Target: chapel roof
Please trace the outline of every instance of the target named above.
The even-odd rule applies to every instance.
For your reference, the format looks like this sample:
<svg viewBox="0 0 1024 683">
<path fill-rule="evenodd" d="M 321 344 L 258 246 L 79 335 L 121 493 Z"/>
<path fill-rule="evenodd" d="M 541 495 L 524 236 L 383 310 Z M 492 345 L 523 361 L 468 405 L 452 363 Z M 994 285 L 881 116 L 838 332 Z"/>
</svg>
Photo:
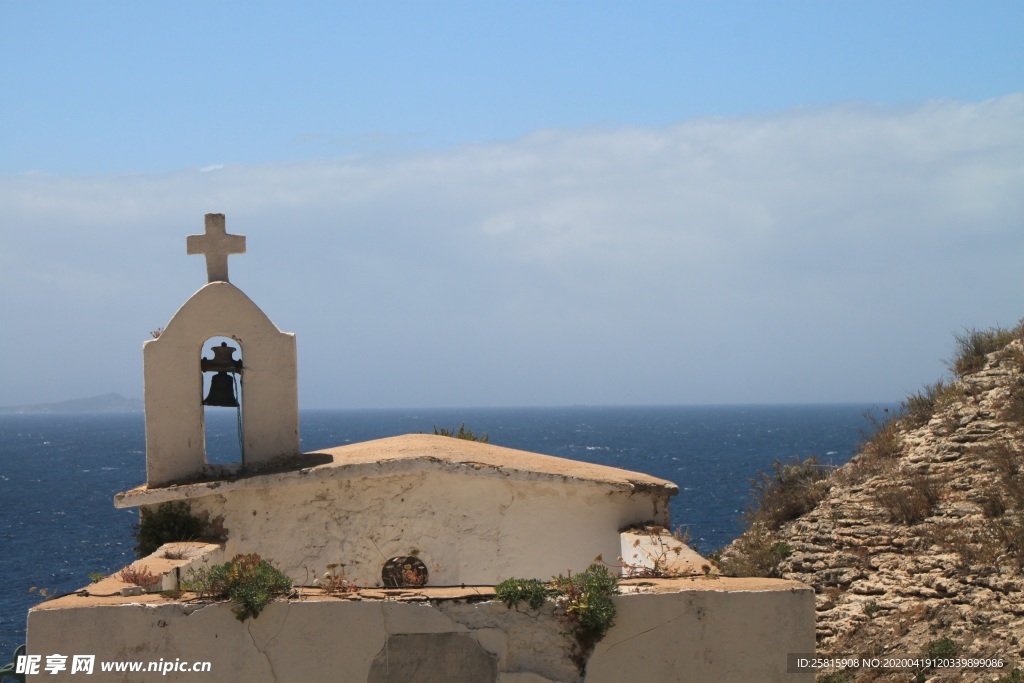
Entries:
<svg viewBox="0 0 1024 683">
<path fill-rule="evenodd" d="M 496 477 L 524 481 L 561 480 L 567 483 L 589 483 L 626 491 L 657 491 L 664 495 L 675 495 L 679 488 L 672 482 L 641 473 L 467 440 L 429 434 L 408 434 L 314 451 L 303 455 L 286 467 L 244 475 L 158 487 L 143 486 L 115 496 L 115 507 L 129 507 L 204 496 L 240 488 L 261 488 L 315 480 L 364 478 L 400 473 L 437 471 L 471 476 Z"/>
</svg>

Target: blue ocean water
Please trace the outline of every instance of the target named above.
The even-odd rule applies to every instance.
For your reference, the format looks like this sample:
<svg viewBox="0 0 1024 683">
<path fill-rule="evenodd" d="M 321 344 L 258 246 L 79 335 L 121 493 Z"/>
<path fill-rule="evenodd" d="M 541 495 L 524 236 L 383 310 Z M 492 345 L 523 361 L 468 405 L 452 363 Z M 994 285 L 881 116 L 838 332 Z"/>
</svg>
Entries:
<svg viewBox="0 0 1024 683">
<path fill-rule="evenodd" d="M 301 414 L 302 449 L 307 451 L 404 433 L 433 432 L 434 427 L 456 428 L 463 422 L 477 433 L 487 433 L 494 444 L 647 473 L 676 482 L 681 490 L 670 506 L 674 526 L 688 526 L 699 550 L 708 551 L 730 542 L 740 531 L 739 518 L 749 500 L 750 480 L 778 459 L 816 455 L 821 461 L 842 464 L 852 457 L 866 425 L 863 415 L 870 405 L 817 405 L 811 406 L 481 408 L 459 409 L 306 411 Z M 53 414 L 49 415 L 0 415 L 0 658 L 2 665 L 16 646 L 24 642 L 26 610 L 40 599 L 32 587 L 60 594 L 87 585 L 90 572 L 113 573 L 133 559 L 131 529 L 138 512 L 113 508 L 112 497 L 145 481 L 144 427 L 142 414 Z M 213 461 L 238 459 L 235 412 L 225 409 L 208 414 L 208 450 Z"/>
</svg>

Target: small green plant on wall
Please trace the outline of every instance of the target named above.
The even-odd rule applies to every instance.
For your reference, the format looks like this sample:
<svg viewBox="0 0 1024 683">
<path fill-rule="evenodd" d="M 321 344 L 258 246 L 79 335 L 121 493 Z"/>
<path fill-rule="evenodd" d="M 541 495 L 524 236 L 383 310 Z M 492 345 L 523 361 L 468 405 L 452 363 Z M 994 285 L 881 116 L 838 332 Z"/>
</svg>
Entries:
<svg viewBox="0 0 1024 683">
<path fill-rule="evenodd" d="M 613 624 L 617 611 L 610 597 L 618 592 L 618 579 L 602 564 L 594 563 L 584 572 L 555 577 L 551 583 L 556 595 L 557 614 L 569 625 L 576 642 L 571 656 L 583 675 L 588 660 L 596 644 L 602 639 Z"/>
<path fill-rule="evenodd" d="M 582 675 L 585 671 L 586 663 L 598 642 L 603 638 L 614 623 L 616 609 L 611 597 L 618 592 L 618 579 L 602 563 L 594 562 L 585 572 L 561 574 L 546 584 L 537 579 L 507 579 L 495 587 L 496 597 L 511 609 L 524 601 L 532 609 L 540 609 L 549 597 L 554 599 L 556 616 L 569 627 L 569 632 L 574 641 L 570 655 Z"/>
<path fill-rule="evenodd" d="M 250 617 L 256 618 L 271 600 L 290 591 L 293 583 L 290 578 L 257 554 L 236 555 L 231 561 L 224 564 L 189 571 L 182 585 L 182 589 L 197 593 L 201 598 L 227 599 L 236 604 L 232 611 L 241 622 Z"/>
<path fill-rule="evenodd" d="M 542 607 L 551 591 L 546 584 L 537 579 L 520 579 L 512 578 L 499 583 L 495 588 L 496 597 L 511 609 L 523 601 L 532 609 L 537 610 Z"/>
</svg>

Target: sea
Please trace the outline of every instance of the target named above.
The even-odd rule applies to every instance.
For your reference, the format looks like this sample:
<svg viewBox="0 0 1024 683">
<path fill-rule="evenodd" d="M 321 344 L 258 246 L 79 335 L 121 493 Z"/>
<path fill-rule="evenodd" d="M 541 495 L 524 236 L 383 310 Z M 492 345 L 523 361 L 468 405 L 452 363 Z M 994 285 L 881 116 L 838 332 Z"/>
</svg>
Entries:
<svg viewBox="0 0 1024 683">
<path fill-rule="evenodd" d="M 433 433 L 435 428 L 458 429 L 459 425 L 488 436 L 492 444 L 642 472 L 675 482 L 681 489 L 670 505 L 673 526 L 687 528 L 698 551 L 707 552 L 726 545 L 742 531 L 741 516 L 750 501 L 751 480 L 778 460 L 815 455 L 820 462 L 842 465 L 853 456 L 870 425 L 864 415 L 890 407 L 853 404 L 759 406 L 675 406 L 340 410 L 304 410 L 299 418 L 303 452 L 406 433 Z M 87 586 L 89 573 L 113 573 L 134 559 L 132 529 L 138 512 L 113 508 L 113 496 L 145 482 L 145 439 L 142 413 L 72 413 L 64 414 L 0 414 L 0 667 L 25 640 L 26 610 L 43 599 L 40 594 L 57 595 Z M 231 409 L 207 410 L 207 443 L 211 462 L 238 460 L 237 418 Z"/>
</svg>

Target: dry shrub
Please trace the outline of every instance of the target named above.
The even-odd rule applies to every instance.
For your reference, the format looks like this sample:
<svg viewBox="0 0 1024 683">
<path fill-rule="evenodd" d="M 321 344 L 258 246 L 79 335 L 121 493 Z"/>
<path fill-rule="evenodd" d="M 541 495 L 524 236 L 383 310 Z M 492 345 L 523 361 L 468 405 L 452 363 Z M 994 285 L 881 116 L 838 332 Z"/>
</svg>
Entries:
<svg viewBox="0 0 1024 683">
<path fill-rule="evenodd" d="M 152 573 L 147 567 L 138 567 L 130 565 L 123 568 L 118 574 L 118 578 L 125 583 L 142 587 L 150 586 L 158 582 L 160 578 Z"/>
<path fill-rule="evenodd" d="M 880 489 L 875 494 L 876 501 L 887 511 L 891 522 L 909 525 L 919 523 L 928 517 L 940 497 L 939 484 L 934 478 L 922 475 L 915 475 L 906 486 L 891 486 Z"/>
<path fill-rule="evenodd" d="M 1008 441 L 1002 441 L 987 445 L 984 449 L 980 450 L 979 455 L 990 462 L 994 467 L 1004 483 L 1013 481 L 1020 472 L 1024 459 Z"/>
<path fill-rule="evenodd" d="M 682 575 L 674 562 L 682 553 L 689 540 L 689 530 L 678 529 L 670 537 L 674 542 L 668 542 L 661 527 L 653 526 L 642 531 L 648 535 L 648 544 L 646 548 L 638 537 L 631 546 L 637 551 L 627 558 L 619 557 L 620 565 L 608 565 L 618 567 L 625 578 L 665 578 Z"/>
<path fill-rule="evenodd" d="M 857 557 L 858 565 L 861 569 L 868 570 L 873 569 L 871 562 L 871 556 L 870 547 L 863 545 L 858 545 L 851 549 L 852 554 Z"/>
<path fill-rule="evenodd" d="M 998 326 L 987 330 L 966 329 L 959 333 L 954 334 L 955 344 L 954 357 L 945 363 L 957 377 L 963 377 L 977 372 L 984 368 L 987 355 L 997 351 L 1002 351 L 1010 342 L 1021 337 L 1021 326 L 1011 329 L 1005 329 Z"/>
<path fill-rule="evenodd" d="M 1024 384 L 1019 380 L 1012 384 L 1009 391 L 1005 396 L 1001 398 L 995 406 L 996 412 L 999 419 L 1012 424 L 1019 424 L 1024 423 Z"/>
<path fill-rule="evenodd" d="M 360 590 L 358 585 L 342 576 L 325 573 L 321 578 L 317 579 L 316 583 L 327 595 L 355 593 Z"/>
<path fill-rule="evenodd" d="M 884 460 L 872 457 L 862 452 L 854 457 L 844 466 L 837 471 L 836 480 L 839 485 L 847 488 L 859 485 L 871 478 L 894 468 L 896 464 L 896 460 Z"/>
<path fill-rule="evenodd" d="M 728 554 L 723 555 L 720 565 L 722 573 L 729 576 L 744 577 L 768 577 L 777 578 L 782 575 L 779 566 L 780 562 L 792 554 L 792 547 L 778 538 L 771 530 L 761 523 L 754 523 L 747 531 L 734 541 Z"/>
<path fill-rule="evenodd" d="M 1009 502 L 1006 505 L 1007 509 L 1024 510 L 1024 477 L 1019 476 L 1009 481 L 1004 482 L 1003 490 Z"/>
<path fill-rule="evenodd" d="M 991 444 L 980 451 L 979 455 L 991 463 L 999 477 L 1002 492 L 1008 500 L 1008 504 L 1004 501 L 1004 510 L 1012 507 L 1018 509 L 1024 508 L 1024 479 L 1021 475 L 1024 467 L 1024 456 L 1008 440 Z M 1003 497 L 997 492 L 987 492 L 986 498 Z"/>
<path fill-rule="evenodd" d="M 1024 569 L 1024 513 L 1019 513 L 1012 515 L 1006 515 L 998 520 L 995 525 L 994 530 L 1007 554 L 1015 563 L 1018 569 Z"/>
<path fill-rule="evenodd" d="M 959 557 L 956 570 L 960 576 L 985 576 L 995 572 L 1000 559 L 1005 553 L 1004 542 L 995 526 L 975 527 L 968 527 L 956 522 L 945 522 L 930 526 L 926 533 L 927 539 L 947 552 L 956 553 Z"/>
<path fill-rule="evenodd" d="M 353 581 L 347 579 L 344 572 L 344 564 L 329 564 L 325 573 L 313 582 L 328 595 L 354 593 L 359 591 L 359 586 Z M 314 569 L 314 576 L 316 572 Z"/>
<path fill-rule="evenodd" d="M 900 411 L 904 425 L 909 429 L 913 429 L 923 426 L 929 422 L 937 411 L 947 407 L 953 402 L 959 390 L 955 384 L 947 384 L 942 378 L 933 384 L 926 386 L 920 391 L 907 397 L 901 404 Z"/>
<path fill-rule="evenodd" d="M 762 524 L 771 529 L 777 529 L 784 523 L 800 516 L 813 509 L 827 494 L 829 487 L 828 476 L 835 468 L 821 464 L 812 456 L 805 459 L 794 458 L 786 462 L 776 460 L 773 464 L 771 473 L 762 473 L 752 481 L 754 504 L 745 514 L 745 518 L 751 525 Z"/>
<path fill-rule="evenodd" d="M 1007 510 L 1006 502 L 1002 495 L 998 492 L 989 490 L 984 493 L 979 502 L 984 517 L 991 519 L 1001 517 Z"/>
<path fill-rule="evenodd" d="M 840 598 L 844 593 L 843 589 L 837 586 L 827 586 L 819 592 L 825 597 L 817 609 L 820 610 L 829 610 L 835 607 L 839 602 Z"/>
<path fill-rule="evenodd" d="M 986 576 L 995 573 L 1001 564 L 1012 564 L 1017 570 L 1024 569 L 1024 513 L 1019 512 L 1015 514 L 1006 514 L 984 526 L 967 527 L 954 523 L 936 524 L 928 532 L 931 540 L 944 549 L 959 555 L 957 570 L 960 575 Z"/>
<path fill-rule="evenodd" d="M 883 417 L 879 420 L 871 411 L 864 414 L 871 427 L 865 438 L 861 450 L 863 456 L 868 459 L 882 461 L 895 459 L 902 455 L 903 449 L 903 444 L 900 426 L 900 411 L 892 413 L 887 409 L 883 409 Z"/>
<path fill-rule="evenodd" d="M 1024 345 L 1011 343 L 1002 349 L 996 352 L 996 357 L 1000 362 L 1005 363 L 1019 371 L 1024 372 Z M 1024 320 L 1015 329 L 1016 337 L 1020 339 L 1024 339 Z"/>
<path fill-rule="evenodd" d="M 921 531 L 921 537 L 925 544 L 935 545 L 948 550 L 955 550 L 955 544 L 961 540 L 963 531 L 963 526 L 957 523 L 946 521 L 937 521 L 930 524 Z"/>
<path fill-rule="evenodd" d="M 173 560 L 182 560 L 189 559 L 195 555 L 198 551 L 198 547 L 189 545 L 179 545 L 179 546 L 166 549 L 162 555 L 163 558 Z"/>
<path fill-rule="evenodd" d="M 1000 560 L 1005 551 L 1005 542 L 996 528 L 984 527 L 965 532 L 953 548 L 960 556 L 960 564 L 957 569 L 963 574 L 987 575 L 995 572 Z"/>
</svg>

